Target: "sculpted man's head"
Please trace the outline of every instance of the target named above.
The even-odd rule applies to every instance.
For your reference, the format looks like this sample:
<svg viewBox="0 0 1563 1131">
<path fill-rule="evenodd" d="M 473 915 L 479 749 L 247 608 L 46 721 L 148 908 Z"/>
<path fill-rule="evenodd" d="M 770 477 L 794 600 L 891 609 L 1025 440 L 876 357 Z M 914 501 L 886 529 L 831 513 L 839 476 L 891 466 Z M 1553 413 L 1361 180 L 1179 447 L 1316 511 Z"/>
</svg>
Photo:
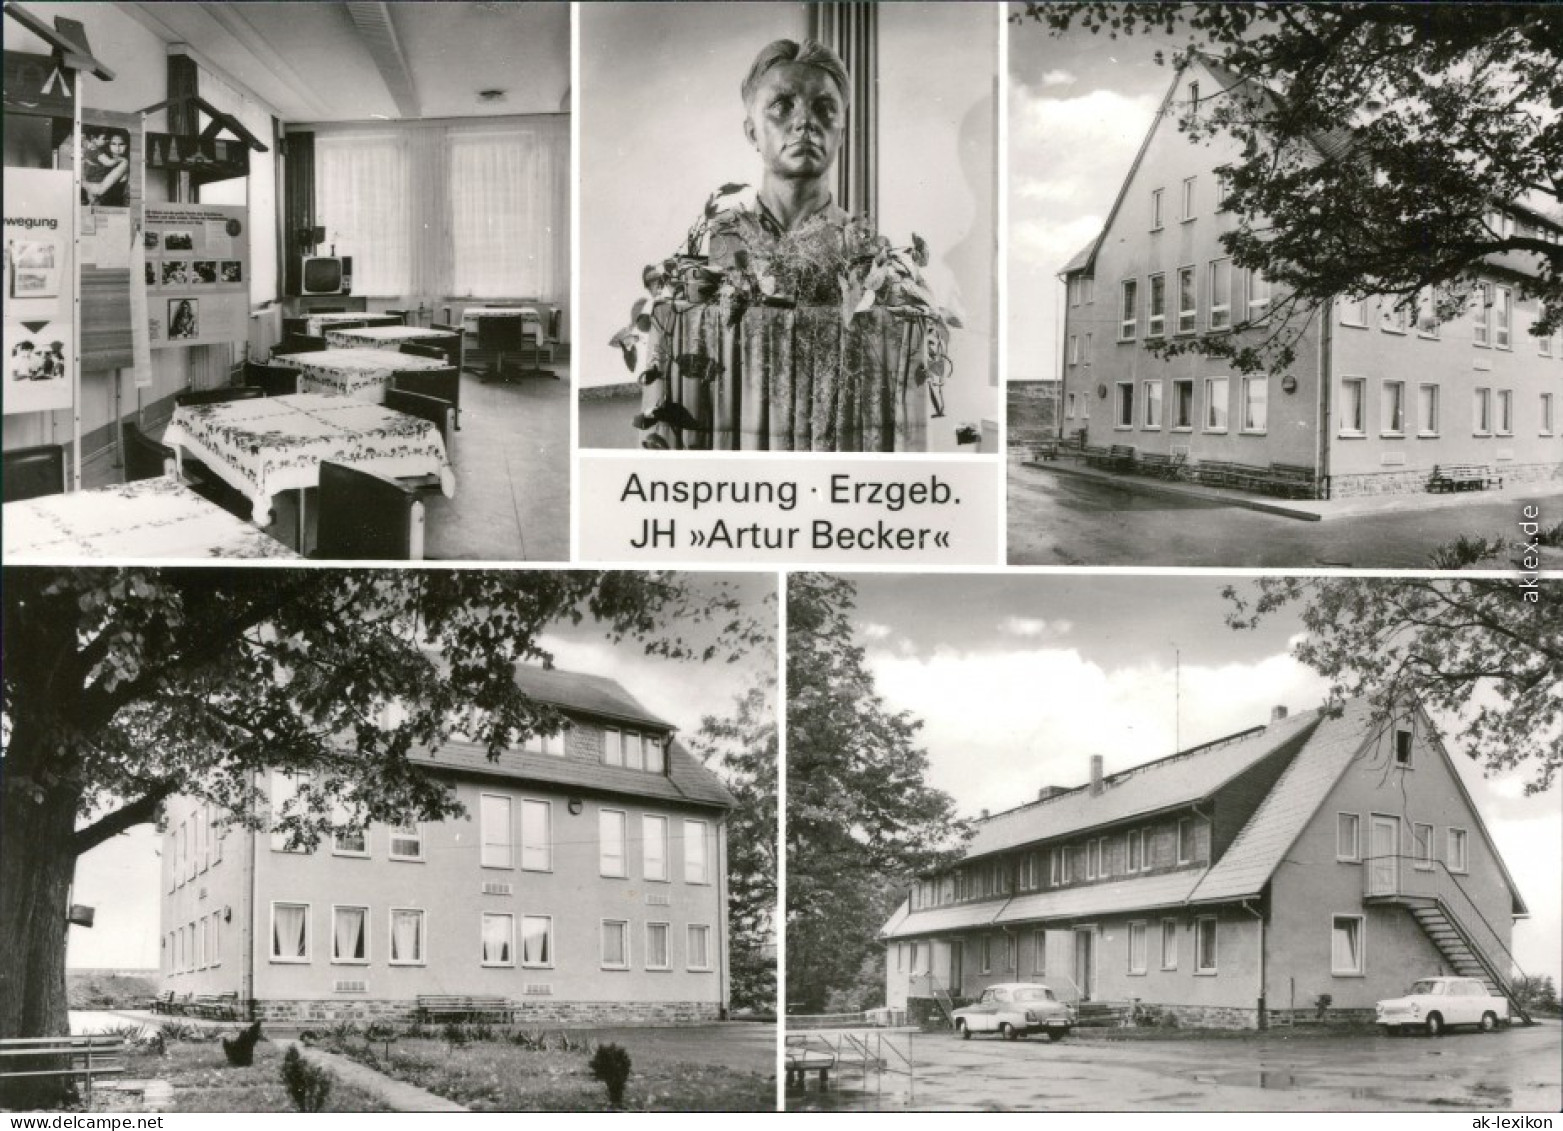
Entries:
<svg viewBox="0 0 1563 1131">
<path fill-rule="evenodd" d="M 768 178 L 792 180 L 820 180 L 832 167 L 844 137 L 849 83 L 844 63 L 833 50 L 812 40 L 801 44 L 782 38 L 766 46 L 759 53 L 741 87 L 746 113 L 744 134 L 760 154 Z"/>
</svg>

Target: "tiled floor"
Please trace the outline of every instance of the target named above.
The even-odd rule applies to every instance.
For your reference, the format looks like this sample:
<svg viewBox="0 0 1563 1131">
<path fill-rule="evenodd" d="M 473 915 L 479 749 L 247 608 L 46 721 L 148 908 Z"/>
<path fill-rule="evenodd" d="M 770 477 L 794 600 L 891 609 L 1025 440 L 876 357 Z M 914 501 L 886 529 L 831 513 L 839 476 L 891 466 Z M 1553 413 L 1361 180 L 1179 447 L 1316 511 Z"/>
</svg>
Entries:
<svg viewBox="0 0 1563 1131">
<path fill-rule="evenodd" d="M 540 377 L 487 385 L 474 375 L 463 373 L 461 429 L 451 434 L 450 453 L 458 483 L 455 498 L 426 497 L 426 558 L 433 560 L 498 561 L 567 561 L 569 556 L 569 388 L 567 367 L 558 365 L 559 381 Z M 285 492 L 274 508 L 275 521 L 267 532 L 291 547 L 296 543 L 296 496 Z M 110 451 L 83 463 L 83 486 L 91 488 L 121 481 Z M 306 502 L 308 520 L 307 543 L 313 544 L 313 512 Z"/>
</svg>

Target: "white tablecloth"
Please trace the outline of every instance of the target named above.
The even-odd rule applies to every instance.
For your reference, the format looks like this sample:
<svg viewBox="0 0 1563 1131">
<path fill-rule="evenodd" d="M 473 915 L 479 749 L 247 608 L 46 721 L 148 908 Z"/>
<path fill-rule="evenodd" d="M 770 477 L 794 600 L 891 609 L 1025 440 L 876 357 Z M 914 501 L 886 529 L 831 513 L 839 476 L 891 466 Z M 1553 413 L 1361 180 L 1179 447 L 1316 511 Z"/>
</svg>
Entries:
<svg viewBox="0 0 1563 1131">
<path fill-rule="evenodd" d="M 383 403 L 386 389 L 396 371 L 429 371 L 447 367 L 446 361 L 384 349 L 356 348 L 276 355 L 270 364 L 294 368 L 300 372 L 300 392 L 349 397 L 375 404 Z"/>
<path fill-rule="evenodd" d="M 401 318 L 393 316 L 370 314 L 364 312 L 352 313 L 339 313 L 315 314 L 307 316 L 307 333 L 311 336 L 321 336 L 334 325 L 346 322 L 359 322 L 369 327 L 401 325 Z"/>
<path fill-rule="evenodd" d="M 166 476 L 116 486 L 9 503 L 3 507 L 3 554 L 6 561 L 157 558 L 210 559 L 297 558 L 292 550 Z"/>
<path fill-rule="evenodd" d="M 395 348 L 404 342 L 411 341 L 431 342 L 435 340 L 450 340 L 457 336 L 451 333 L 424 328 L 395 325 L 380 327 L 368 327 L 346 330 L 332 330 L 327 328 L 325 335 L 328 347 L 335 349 L 388 347 Z"/>
<path fill-rule="evenodd" d="M 279 492 L 317 487 L 320 463 L 326 461 L 358 467 L 393 477 L 439 474 L 444 495 L 453 497 L 456 483 L 439 431 L 431 422 L 351 398 L 303 394 L 178 407 L 163 439 L 165 444 L 200 459 L 226 482 L 249 497 L 254 505 L 253 522 L 264 528 L 272 523 L 272 500 Z"/>
</svg>

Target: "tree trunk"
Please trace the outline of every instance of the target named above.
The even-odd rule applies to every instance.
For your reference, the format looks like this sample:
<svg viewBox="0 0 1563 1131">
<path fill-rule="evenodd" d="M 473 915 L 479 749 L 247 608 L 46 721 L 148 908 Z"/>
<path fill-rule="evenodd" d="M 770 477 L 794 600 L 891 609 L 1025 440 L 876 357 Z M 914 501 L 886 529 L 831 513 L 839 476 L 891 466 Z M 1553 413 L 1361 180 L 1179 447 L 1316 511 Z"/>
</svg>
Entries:
<svg viewBox="0 0 1563 1131">
<path fill-rule="evenodd" d="M 67 934 L 66 916 L 75 866 L 74 826 L 81 795 L 74 787 L 57 783 L 42 786 L 14 771 L 21 765 L 39 763 L 13 745 L 0 768 L 0 1038 L 60 1037 L 70 1033 L 65 973 Z M 40 1077 L 27 1080 L 6 1080 L 0 1100 L 7 1107 L 56 1107 L 72 1090 L 64 1078 Z"/>
</svg>

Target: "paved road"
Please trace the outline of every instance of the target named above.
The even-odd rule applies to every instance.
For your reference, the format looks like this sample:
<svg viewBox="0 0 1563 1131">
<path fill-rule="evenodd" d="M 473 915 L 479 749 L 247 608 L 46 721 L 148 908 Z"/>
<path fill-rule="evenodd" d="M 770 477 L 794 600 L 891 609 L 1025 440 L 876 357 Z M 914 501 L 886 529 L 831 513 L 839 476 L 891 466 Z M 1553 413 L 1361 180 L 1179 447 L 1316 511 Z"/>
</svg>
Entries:
<svg viewBox="0 0 1563 1131">
<path fill-rule="evenodd" d="M 904 1076 L 885 1073 L 882 1082 L 841 1072 L 832 1092 L 789 1096 L 789 1107 L 803 1109 L 1149 1111 L 1434 1111 L 1557 1112 L 1563 1102 L 1563 1033 L 1556 1021 L 1487 1035 L 1461 1032 L 1435 1040 L 1424 1037 L 1389 1038 L 1373 1033 L 1288 1036 L 1284 1031 L 1208 1040 L 1186 1038 L 1117 1040 L 1081 1033 L 1059 1043 L 978 1038 L 964 1043 L 945 1033 L 914 1035 L 914 1077 L 910 1089 Z"/>
<path fill-rule="evenodd" d="M 776 1026 L 772 1023 L 750 1022 L 728 1022 L 692 1026 L 595 1028 L 571 1032 L 577 1036 L 588 1036 L 595 1040 L 616 1042 L 630 1051 L 633 1060 L 647 1059 L 668 1062 L 694 1062 L 724 1066 L 734 1070 L 775 1075 L 777 1052 Z"/>
<path fill-rule="evenodd" d="M 1466 536 L 1518 538 L 1519 501 L 1512 497 L 1425 510 L 1409 509 L 1383 515 L 1332 518 L 1314 523 L 1201 500 L 1146 493 L 1066 474 L 1024 467 L 1012 458 L 1008 470 L 1008 560 L 1015 565 L 1118 565 L 1127 566 L 1427 568 L 1432 550 Z M 1563 494 L 1539 495 L 1544 521 L 1563 522 Z"/>
</svg>

